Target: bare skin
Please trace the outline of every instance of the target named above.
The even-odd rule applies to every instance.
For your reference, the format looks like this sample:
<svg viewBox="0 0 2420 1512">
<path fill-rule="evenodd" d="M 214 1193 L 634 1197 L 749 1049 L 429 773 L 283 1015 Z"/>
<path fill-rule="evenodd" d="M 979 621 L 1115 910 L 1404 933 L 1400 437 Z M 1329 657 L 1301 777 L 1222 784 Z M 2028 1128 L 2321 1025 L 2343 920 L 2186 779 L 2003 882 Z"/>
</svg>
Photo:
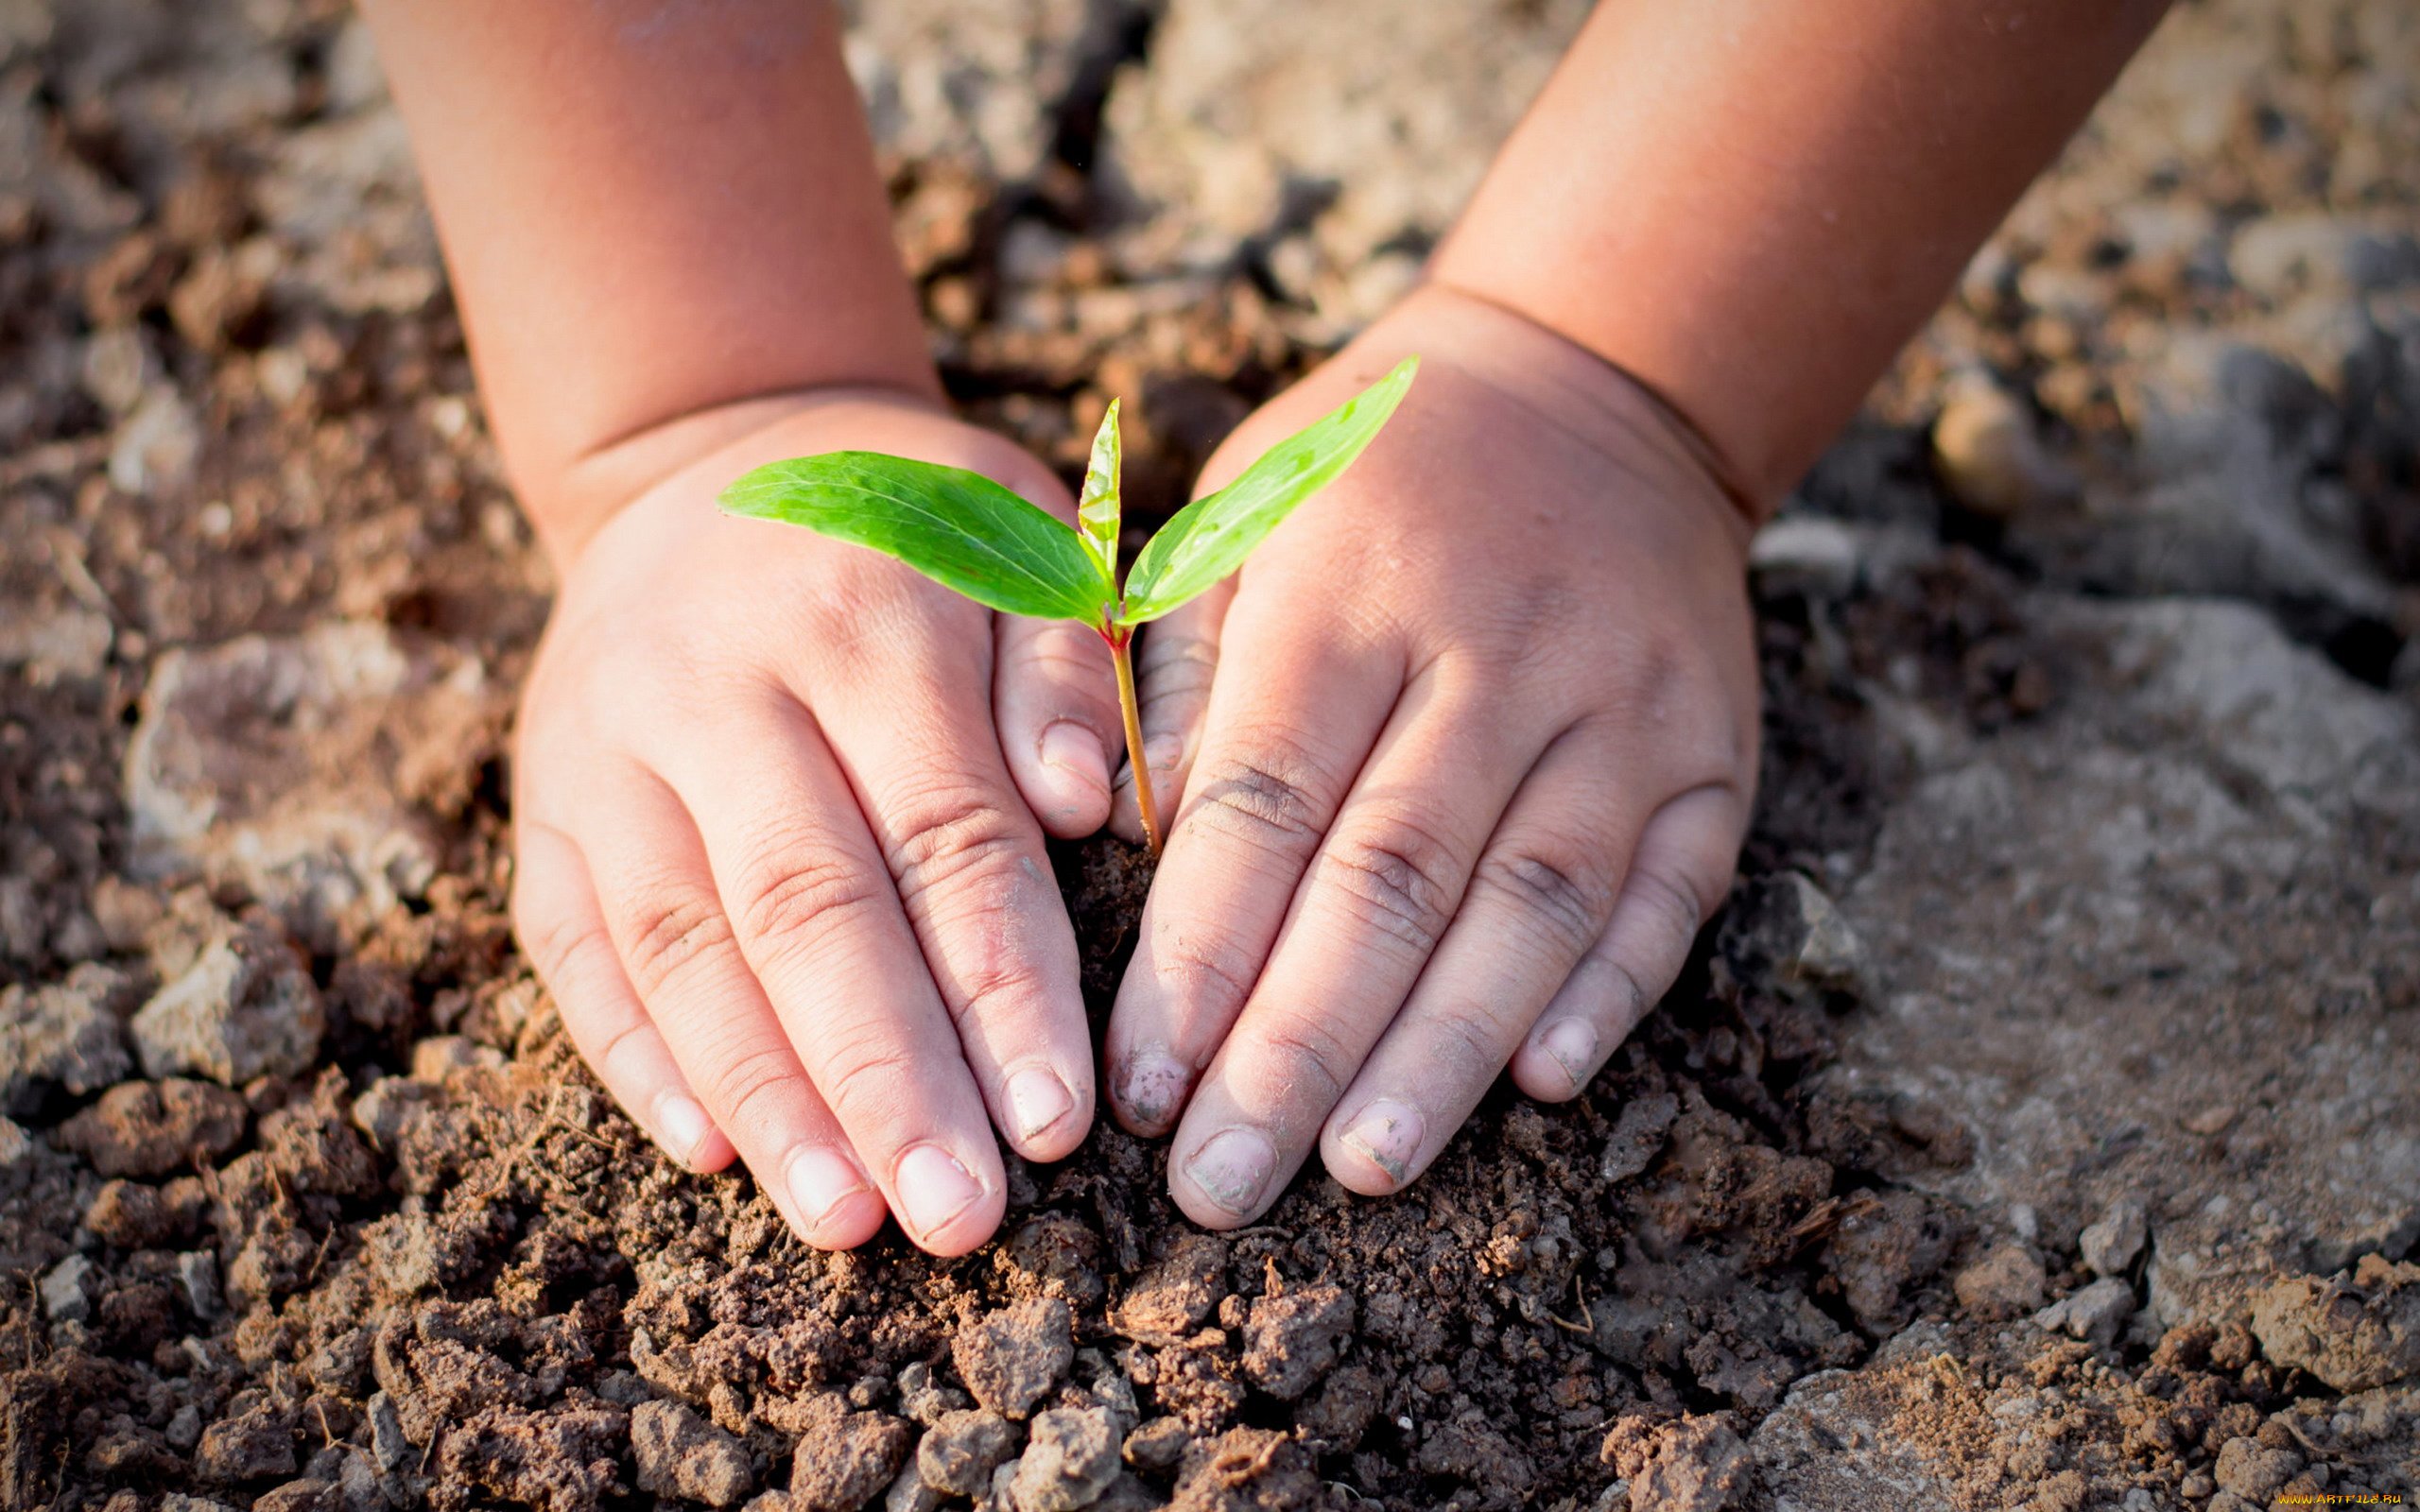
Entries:
<svg viewBox="0 0 2420 1512">
<path fill-rule="evenodd" d="M 1236 581 L 1150 628 L 1139 651 L 1150 761 L 1177 817 L 1105 1048 L 1112 1108 L 1132 1128 L 1173 1133 L 1171 1190 L 1198 1222 L 1230 1228 L 1262 1213 L 1313 1148 L 1349 1188 L 1379 1194 L 1418 1177 L 1500 1071 L 1541 1099 L 1575 1096 L 1668 984 L 1728 881 L 1755 788 L 1756 690 L 1740 563 L 1749 534 L 2150 27 L 2157 7 L 1895 1 L 1843 9 L 1606 0 L 1433 266 L 1429 286 L 1238 429 L 1204 472 L 1205 490 L 1409 352 L 1425 362 L 1404 411 L 1349 475 L 1274 535 Z M 1073 946 L 1041 844 L 1109 822 L 1120 730 L 1106 652 L 1087 630 L 989 615 L 870 552 L 715 516 L 713 493 L 756 462 L 836 448 L 879 449 L 979 469 L 1069 520 L 1073 503 L 1045 467 L 943 412 L 827 5 L 738 0 L 703 10 L 648 0 L 366 0 L 423 164 L 506 462 L 562 578 L 560 599 L 524 700 L 515 774 L 518 927 L 576 1041 L 622 1105 L 674 1156 L 703 1171 L 743 1159 L 804 1238 L 829 1248 L 863 1243 L 889 1214 L 937 1254 L 972 1249 L 997 1227 L 1006 1188 L 993 1131 L 1031 1160 L 1063 1158 L 1088 1129 L 1097 1098 Z"/>
</svg>

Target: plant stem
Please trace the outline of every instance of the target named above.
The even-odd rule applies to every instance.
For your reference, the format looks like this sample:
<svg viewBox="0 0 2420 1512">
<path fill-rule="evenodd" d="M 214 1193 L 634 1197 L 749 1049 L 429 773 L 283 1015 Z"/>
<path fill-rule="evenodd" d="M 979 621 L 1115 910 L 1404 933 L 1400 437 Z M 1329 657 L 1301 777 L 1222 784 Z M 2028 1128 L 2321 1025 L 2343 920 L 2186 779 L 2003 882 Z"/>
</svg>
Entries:
<svg viewBox="0 0 2420 1512">
<path fill-rule="evenodd" d="M 1113 653 L 1127 747 L 1142 827 L 1155 863 L 1160 856 L 1163 844 L 1149 764 L 1145 756 L 1137 696 L 1129 651 L 1133 632 L 1128 627 L 1107 637 Z"/>
</svg>

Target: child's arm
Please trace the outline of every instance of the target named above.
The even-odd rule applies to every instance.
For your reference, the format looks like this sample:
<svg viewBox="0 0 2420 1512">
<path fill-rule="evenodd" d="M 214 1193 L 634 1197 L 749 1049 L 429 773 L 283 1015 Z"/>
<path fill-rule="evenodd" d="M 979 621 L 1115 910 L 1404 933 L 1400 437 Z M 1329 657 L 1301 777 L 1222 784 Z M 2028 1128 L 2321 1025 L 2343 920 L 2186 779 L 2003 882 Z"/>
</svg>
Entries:
<svg viewBox="0 0 2420 1512">
<path fill-rule="evenodd" d="M 1110 1096 L 1122 1120 L 1146 1131 L 1175 1127 L 1171 1191 L 1197 1221 L 1222 1228 L 1255 1220 L 1316 1143 L 1329 1170 L 1355 1191 L 1390 1192 L 1423 1172 L 1503 1068 L 1532 1096 L 1574 1096 L 1678 974 L 1701 919 L 1722 900 L 1753 803 L 1758 739 L 1757 679 L 1741 567 L 1749 529 L 1807 465 L 2013 199 L 2071 130 L 2160 12 L 2142 0 L 1893 0 L 1818 7 L 1753 0 L 1604 0 L 1430 268 L 1430 283 L 1328 365 L 1248 421 L 1205 470 L 1205 489 L 1409 351 L 1425 358 L 1406 407 L 1346 477 L 1271 537 L 1231 594 L 1172 617 L 1142 665 L 1172 664 L 1197 691 L 1202 661 L 1219 659 L 1206 698 L 1146 675 L 1153 744 L 1193 756 L 1159 778 L 1184 795 L 1109 1034 Z"/>
<path fill-rule="evenodd" d="M 1092 1055 L 1076 983 L 1075 949 L 1033 813 L 1063 833 L 1093 829 L 1109 808 L 1105 750 L 1120 730 L 1104 653 L 1089 636 L 994 618 L 873 553 L 717 516 L 714 493 L 750 465 L 844 447 L 890 451 L 982 470 L 1072 520 L 1074 507 L 1048 471 L 1001 439 L 952 421 L 943 409 L 829 5 L 800 0 L 367 0 L 384 57 L 416 142 L 493 422 L 515 485 L 559 568 L 562 589 L 522 706 L 515 767 L 516 923 L 576 1041 L 623 1105 L 670 1152 L 703 1169 L 741 1155 L 799 1232 L 824 1246 L 862 1242 L 890 1207 L 919 1244 L 955 1253 L 985 1239 L 1004 1208 L 1004 1180 L 987 1113 L 1027 1157 L 1059 1159 L 1083 1136 L 1092 1113 Z"/>
</svg>

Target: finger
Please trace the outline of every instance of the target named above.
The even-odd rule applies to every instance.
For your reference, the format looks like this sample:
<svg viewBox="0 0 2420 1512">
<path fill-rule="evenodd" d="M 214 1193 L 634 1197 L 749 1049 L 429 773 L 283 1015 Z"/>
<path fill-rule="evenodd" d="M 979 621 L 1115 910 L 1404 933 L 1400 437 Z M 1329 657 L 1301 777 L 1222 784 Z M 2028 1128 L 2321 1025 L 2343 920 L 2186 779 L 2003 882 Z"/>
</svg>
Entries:
<svg viewBox="0 0 2420 1512">
<path fill-rule="evenodd" d="M 1193 1095 L 1170 1150 L 1170 1192 L 1181 1208 L 1205 1227 L 1228 1227 L 1258 1217 L 1307 1155 L 1333 1108 L 1411 991 L 1458 911 L 1474 866 L 1536 748 L 1476 690 L 1448 694 L 1434 677 L 1416 679 L 1306 871 L 1261 978 Z"/>
<path fill-rule="evenodd" d="M 1219 656 L 1220 626 L 1235 588 L 1229 581 L 1140 629 L 1134 652 L 1139 717 L 1148 771 L 1163 822 L 1174 816 L 1200 739 Z M 1143 840 L 1132 753 L 1125 751 L 1117 768 L 1112 831 L 1132 843 Z"/>
<path fill-rule="evenodd" d="M 1196 1080 L 1241 1010 L 1276 939 L 1296 887 L 1389 716 L 1404 678 L 1400 656 L 1296 620 L 1292 635 L 1266 624 L 1240 631 L 1231 619 L 1222 636 L 1224 675 L 1214 684 L 1201 743 L 1139 924 L 1137 948 L 1121 982 L 1104 1048 L 1115 1108 L 1127 1128 L 1154 1135 L 1173 1126 Z"/>
<path fill-rule="evenodd" d="M 1485 850 L 1455 920 L 1400 1013 L 1363 1064 L 1322 1132 L 1321 1148 L 1325 1166 L 1346 1188 L 1373 1195 L 1394 1191 L 1418 1176 L 1463 1122 L 1609 920 L 1649 809 L 1622 778 L 1639 765 L 1584 726 L 1558 736 L 1524 781 Z"/>
<path fill-rule="evenodd" d="M 713 741 L 685 743 L 666 775 L 696 823 L 743 971 L 752 973 L 811 1078 L 911 1237 L 933 1253 L 959 1254 L 988 1238 L 1005 1207 L 1005 1180 L 979 1092 L 915 936 L 849 785 L 804 709 L 779 689 L 769 689 L 728 712 Z"/>
<path fill-rule="evenodd" d="M 993 698 L 1001 751 L 1017 790 L 1045 831 L 1063 839 L 1094 833 L 1109 819 L 1113 801 L 1112 775 L 1123 745 L 1123 728 L 1109 647 L 1095 629 L 1083 625 L 1003 615 L 996 617 L 997 662 Z"/>
<path fill-rule="evenodd" d="M 1748 799 L 1733 786 L 1700 787 L 1666 802 L 1650 819 L 1640 836 L 1609 923 L 1541 1012 L 1511 1061 L 1512 1077 L 1523 1092 L 1545 1101 L 1563 1101 L 1578 1094 L 1647 1012 L 1662 999 L 1685 964 L 1703 920 L 1719 905 L 1728 891 L 1747 822 Z"/>
<path fill-rule="evenodd" d="M 713 1172 L 730 1163 L 736 1152 L 695 1095 L 623 971 L 579 850 L 568 835 L 544 824 L 526 821 L 517 830 L 512 907 L 517 933 L 576 1047 L 620 1106 L 668 1155 L 695 1172 Z"/>
<path fill-rule="evenodd" d="M 682 791 L 692 793 L 730 896 L 760 900 L 761 918 L 743 912 L 743 943 L 786 1015 L 793 1002 L 831 1004 L 853 1023 L 865 1009 L 841 1003 L 825 968 L 803 965 L 789 936 L 820 933 L 797 909 L 818 906 L 813 887 L 803 901 L 784 902 L 800 878 L 828 877 L 845 853 L 854 877 L 889 878 L 882 899 L 889 937 L 863 1002 L 881 1005 L 898 1055 L 915 1054 L 899 1091 L 926 1074 L 925 1057 L 942 1055 L 996 1126 L 1018 1153 L 1035 1160 L 1063 1160 L 1089 1128 L 1094 1103 L 1092 1045 L 1080 994 L 1075 940 L 1037 825 L 1011 781 L 982 714 L 992 672 L 982 616 L 965 613 L 974 634 L 934 646 L 925 662 L 886 653 L 877 671 L 810 672 L 806 693 L 822 723 L 786 697 L 742 716 L 750 782 L 734 787 L 724 762 Z M 934 1101 L 942 1083 L 926 1079 L 920 1106 L 956 1129 L 960 1111 Z M 983 1184 L 996 1200 L 997 1158 L 985 1137 Z M 776 832 L 763 818 L 770 803 L 798 817 Z M 845 836 L 808 815 L 848 815 Z M 864 1141 L 836 1091 L 826 1090 L 853 1136 Z"/>
<path fill-rule="evenodd" d="M 785 1219 L 811 1245 L 835 1249 L 863 1243 L 880 1228 L 885 1201 L 792 1045 L 796 1035 L 777 1018 L 736 947 L 693 822 L 664 781 L 633 765 L 616 765 L 591 775 L 578 799 L 578 816 L 600 906 L 627 975 L 683 1073 Z"/>
</svg>

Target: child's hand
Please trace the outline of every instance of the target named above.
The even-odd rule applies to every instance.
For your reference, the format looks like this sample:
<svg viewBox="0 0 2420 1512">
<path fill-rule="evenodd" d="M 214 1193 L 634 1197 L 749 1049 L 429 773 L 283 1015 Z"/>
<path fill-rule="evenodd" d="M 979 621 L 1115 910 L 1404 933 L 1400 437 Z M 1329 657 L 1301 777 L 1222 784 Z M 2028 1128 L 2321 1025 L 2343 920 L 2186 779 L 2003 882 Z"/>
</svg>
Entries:
<svg viewBox="0 0 2420 1512">
<path fill-rule="evenodd" d="M 1087 631 L 998 618 L 871 551 L 719 515 L 714 494 L 747 467 L 778 457 L 849 448 L 879 450 L 982 471 L 1072 521 L 1074 507 L 1050 472 L 1012 446 L 911 399 L 858 391 L 805 402 L 681 471 L 622 509 L 572 554 L 523 707 L 515 778 L 517 926 L 577 1044 L 624 1107 L 677 1159 L 709 1171 L 740 1155 L 795 1229 L 821 1247 L 860 1244 L 891 1210 L 912 1240 L 941 1254 L 967 1251 L 993 1233 L 1004 1208 L 1004 1175 L 985 1113 L 1028 1159 L 1057 1160 L 1077 1146 L 1093 1116 L 1092 1057 L 1072 936 L 1033 814 L 1069 834 L 1098 827 L 1111 800 L 1102 732 L 1119 730 L 1107 656 Z"/>
<path fill-rule="evenodd" d="M 1742 566 L 1749 528 L 1684 427 L 1615 369 L 1530 322 L 1468 297 L 1428 289 L 1245 423 L 1209 463 L 1204 490 L 1413 352 L 1424 363 L 1402 411 L 1344 478 L 1288 522 L 1243 571 L 1229 603 L 1208 598 L 1156 631 L 1155 773 L 1181 748 L 1188 759 L 1159 781 L 1184 795 L 1110 1029 L 1106 1063 L 1118 1116 L 1140 1132 L 1177 1126 L 1170 1165 L 1173 1196 L 1197 1222 L 1228 1228 L 1260 1215 L 1317 1142 L 1328 1170 L 1354 1191 L 1386 1194 L 1421 1174 L 1508 1061 L 1521 1089 L 1548 1101 L 1574 1096 L 1678 973 L 1701 919 L 1724 895 L 1750 809 L 1758 745 L 1757 685 Z"/>
</svg>

